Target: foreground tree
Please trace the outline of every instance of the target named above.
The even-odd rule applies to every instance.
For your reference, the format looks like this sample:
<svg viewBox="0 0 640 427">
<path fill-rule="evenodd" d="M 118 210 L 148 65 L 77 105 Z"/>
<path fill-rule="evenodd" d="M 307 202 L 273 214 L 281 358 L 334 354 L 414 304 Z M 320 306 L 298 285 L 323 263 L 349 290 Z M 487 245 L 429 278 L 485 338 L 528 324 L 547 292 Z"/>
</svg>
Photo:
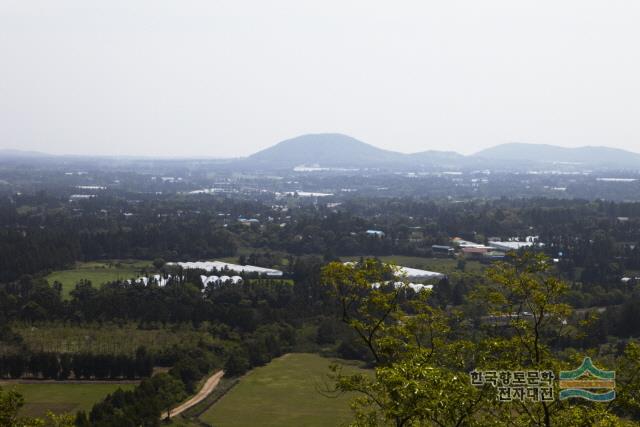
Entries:
<svg viewBox="0 0 640 427">
<path fill-rule="evenodd" d="M 496 387 L 489 385 L 473 387 L 468 373 L 475 370 L 552 371 L 573 369 L 578 365 L 579 355 L 561 359 L 553 352 L 553 346 L 565 333 L 577 333 L 569 324 L 572 309 L 561 301 L 568 287 L 549 273 L 551 266 L 546 257 L 536 254 L 526 253 L 494 265 L 488 272 L 486 285 L 477 287 L 473 302 L 486 308 L 487 315 L 482 318 L 480 328 L 472 327 L 454 311 L 437 308 L 429 302 L 429 292 L 414 293 L 405 285 L 398 285 L 393 269 L 372 259 L 355 264 L 331 263 L 323 269 L 323 283 L 330 287 L 337 301 L 341 319 L 353 329 L 372 354 L 374 369 L 373 375 L 344 375 L 338 366 L 333 367 L 336 392 L 360 392 L 352 405 L 355 412 L 354 425 L 441 426 L 531 426 L 639 425 L 623 417 L 638 416 L 637 396 L 639 352 L 636 346 L 630 345 L 620 367 L 625 383 L 620 390 L 626 397 L 607 404 L 590 404 L 582 402 L 557 400 L 557 384 L 552 382 L 555 400 L 498 402 Z"/>
<path fill-rule="evenodd" d="M 464 372 L 471 343 L 465 340 L 453 340 L 447 317 L 442 310 L 430 306 L 426 301 L 427 293 L 415 294 L 405 286 L 396 286 L 394 267 L 384 265 L 374 260 L 365 260 L 358 264 L 330 263 L 323 271 L 323 282 L 331 288 L 339 303 L 341 317 L 357 334 L 373 354 L 375 374 L 373 378 L 364 374 L 344 375 L 338 366 L 333 367 L 337 392 L 357 392 L 361 394 L 352 404 L 356 416 L 355 425 L 385 425 L 390 423 L 398 426 L 421 425 L 480 425 L 474 414 L 488 403 L 489 390 L 473 388 Z"/>
<path fill-rule="evenodd" d="M 20 394 L 14 391 L 4 391 L 0 387 L 0 425 L 5 426 L 11 426 L 16 425 L 18 419 L 17 415 L 19 410 L 24 404 L 24 400 Z"/>
<path fill-rule="evenodd" d="M 487 272 L 488 284 L 479 288 L 472 297 L 474 303 L 486 305 L 489 315 L 483 327 L 486 336 L 477 343 L 474 364 L 478 369 L 500 369 L 518 371 L 552 372 L 556 376 L 560 370 L 571 370 L 580 365 L 585 354 L 575 352 L 562 359 L 553 350 L 565 336 L 578 336 L 582 325 L 572 321 L 573 313 L 571 307 L 563 302 L 569 286 L 550 273 L 552 265 L 547 257 L 539 253 L 526 252 L 519 255 L 511 255 L 506 262 L 495 263 Z M 531 401 L 526 399 L 495 403 L 482 412 L 482 417 L 493 425 L 577 426 L 594 425 L 622 425 L 623 421 L 611 411 L 611 405 L 594 404 L 573 400 L 559 400 L 557 382 L 552 381 L 553 400 Z"/>
</svg>

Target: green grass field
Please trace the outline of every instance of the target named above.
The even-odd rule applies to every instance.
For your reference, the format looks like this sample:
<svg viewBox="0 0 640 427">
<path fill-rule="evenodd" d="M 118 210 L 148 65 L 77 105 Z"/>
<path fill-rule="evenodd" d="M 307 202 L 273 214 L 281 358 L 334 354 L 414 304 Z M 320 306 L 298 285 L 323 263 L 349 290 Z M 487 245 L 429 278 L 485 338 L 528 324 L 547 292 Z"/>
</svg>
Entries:
<svg viewBox="0 0 640 427">
<path fill-rule="evenodd" d="M 50 383 L 42 384 L 9 384 L 0 382 L 4 390 L 14 389 L 24 396 L 25 404 L 19 414 L 23 416 L 43 416 L 49 411 L 56 413 L 70 413 L 74 414 L 79 410 L 89 411 L 94 404 L 102 399 L 108 394 L 120 388 L 127 390 L 133 389 L 134 384 L 84 384 L 64 383 L 54 384 Z"/>
<path fill-rule="evenodd" d="M 240 427 L 256 425 L 267 426 L 337 426 L 349 422 L 353 416 L 348 405 L 353 395 L 343 395 L 336 397 L 324 397 L 321 391 L 332 384 L 327 376 L 330 372 L 329 366 L 335 360 L 324 358 L 317 354 L 289 354 L 274 360 L 266 366 L 254 369 L 242 378 L 236 386 L 200 417 L 203 421 L 219 427 Z M 360 369 L 352 365 L 345 365 L 345 371 L 355 372 Z"/>
<path fill-rule="evenodd" d="M 391 263 L 402 266 L 439 272 L 445 274 L 450 274 L 454 272 L 460 272 L 457 267 L 459 260 L 450 258 L 430 258 L 394 255 L 390 256 L 382 256 L 378 257 L 381 261 Z M 467 260 L 465 264 L 465 272 L 472 273 L 483 273 L 487 266 L 475 260 Z M 361 257 L 344 257 L 342 261 L 357 261 Z M 369 256 L 373 258 L 375 256 Z"/>
<path fill-rule="evenodd" d="M 74 269 L 55 271 L 45 277 L 51 285 L 55 281 L 62 283 L 63 294 L 63 298 L 68 299 L 70 293 L 81 279 L 86 279 L 91 281 L 93 285 L 97 287 L 104 283 L 120 279 L 128 279 L 138 277 L 142 268 L 150 268 L 152 264 L 148 261 L 132 260 L 119 260 L 121 261 L 89 262 L 78 262 Z"/>
<path fill-rule="evenodd" d="M 94 262 L 78 262 L 73 269 L 54 271 L 45 277 L 51 285 L 55 281 L 62 283 L 62 291 L 63 299 L 70 299 L 70 293 L 78 282 L 83 279 L 90 280 L 95 288 L 105 283 L 121 279 L 126 280 L 139 277 L 143 269 L 154 270 L 150 261 L 136 260 L 114 260 L 116 261 Z M 227 258 L 220 258 L 218 259 L 225 262 L 238 263 L 238 257 L 229 257 Z M 286 282 L 293 284 L 292 280 L 283 280 Z"/>
<path fill-rule="evenodd" d="M 166 426 L 175 427 L 202 427 L 202 424 L 196 419 L 186 419 L 179 416 L 179 417 L 172 418 L 169 422 L 165 421 L 164 420 L 162 425 Z"/>
<path fill-rule="evenodd" d="M 195 346 L 199 341 L 210 342 L 214 339 L 206 330 L 207 325 L 203 324 L 200 330 L 194 330 L 191 325 L 175 325 L 171 327 L 155 329 L 138 329 L 136 324 L 117 325 L 113 324 L 92 324 L 80 326 L 67 325 L 60 323 L 42 323 L 35 325 L 27 325 L 19 323 L 14 323 L 11 328 L 21 335 L 27 347 L 33 351 L 47 351 L 61 353 L 89 352 L 94 353 L 125 354 L 133 355 L 139 346 L 143 346 L 152 351 L 156 351 L 176 345 L 182 346 L 191 345 Z"/>
</svg>

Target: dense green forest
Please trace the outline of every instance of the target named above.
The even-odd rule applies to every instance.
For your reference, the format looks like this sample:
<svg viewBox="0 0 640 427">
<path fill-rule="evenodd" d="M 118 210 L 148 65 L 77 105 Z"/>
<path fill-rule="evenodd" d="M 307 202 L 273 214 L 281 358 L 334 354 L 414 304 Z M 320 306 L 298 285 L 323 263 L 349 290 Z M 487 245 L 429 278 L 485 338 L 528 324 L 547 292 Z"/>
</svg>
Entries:
<svg viewBox="0 0 640 427">
<path fill-rule="evenodd" d="M 638 386 L 629 372 L 637 366 L 637 341 L 640 336 L 640 203 L 548 198 L 469 198 L 344 196 L 331 202 L 311 198 L 253 193 L 190 194 L 180 191 L 186 183 L 149 183 L 136 175 L 120 177 L 125 188 L 100 190 L 99 196 L 71 199 L 68 187 L 54 181 L 48 185 L 30 182 L 27 174 L 21 190 L 0 196 L 0 380 L 141 381 L 133 390 L 113 392 L 90 410 L 42 422 L 88 426 L 159 426 L 161 415 L 197 391 L 203 380 L 220 369 L 231 379 L 288 352 L 310 352 L 362 361 L 374 374 L 373 380 L 334 374 L 333 392 L 358 392 L 362 397 L 355 402 L 354 423 L 361 425 L 591 425 L 598 419 L 614 424 L 640 422 L 636 398 Z M 568 368 L 583 354 L 621 374 L 616 403 L 606 406 L 574 404 L 499 406 L 488 392 L 460 382 L 472 370 L 498 365 L 552 369 Z M 184 270 L 170 262 L 218 259 L 281 270 L 282 276 L 274 279 L 240 271 L 243 281 L 206 286 L 201 277 L 212 273 L 202 270 Z M 533 235 L 539 245 L 495 258 L 473 256 L 453 244 L 454 237 L 486 245 L 494 241 L 522 240 Z M 444 268 L 445 276 L 429 282 L 433 290 L 416 292 L 392 269 L 392 260 L 414 267 Z M 106 272 L 126 262 L 128 276 L 92 282 L 76 264 L 90 261 Z M 32 420 L 20 416 L 21 399 L 9 390 L 1 391 L 9 425 L 29 425 Z M 549 297 L 541 318 L 549 325 L 531 330 L 531 315 Z M 56 346 L 39 337 L 73 331 L 77 334 Z M 553 293 L 529 300 L 544 283 L 560 283 Z M 166 277 L 166 284 L 136 282 L 138 276 Z M 74 272 L 72 285 L 51 280 L 67 271 Z M 130 331 L 131 341 L 120 345 L 115 337 L 115 331 Z M 154 343 L 148 337 L 176 335 L 170 344 Z M 536 340 L 537 358 L 516 349 L 527 348 Z M 446 397 L 440 407 L 431 405 L 435 391 Z M 415 385 L 414 397 L 404 396 L 402 386 Z M 454 252 L 438 253 L 432 245 L 456 248 Z M 85 338 L 99 330 L 95 344 Z M 387 285 L 394 280 L 406 283 L 401 287 Z M 523 316 L 512 323 L 514 312 Z"/>
</svg>

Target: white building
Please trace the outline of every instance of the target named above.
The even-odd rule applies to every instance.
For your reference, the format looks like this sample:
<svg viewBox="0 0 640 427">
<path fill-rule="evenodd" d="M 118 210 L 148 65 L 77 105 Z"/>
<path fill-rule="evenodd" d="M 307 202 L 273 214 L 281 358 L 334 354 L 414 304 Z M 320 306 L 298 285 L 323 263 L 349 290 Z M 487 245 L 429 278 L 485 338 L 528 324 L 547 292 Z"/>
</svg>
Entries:
<svg viewBox="0 0 640 427">
<path fill-rule="evenodd" d="M 535 244 L 532 242 L 508 241 L 493 241 L 489 242 L 489 246 L 496 249 L 504 251 L 516 251 L 520 249 L 533 246 Z"/>
<path fill-rule="evenodd" d="M 255 273 L 270 277 L 283 277 L 283 271 L 272 269 L 248 265 L 240 265 L 222 262 L 220 261 L 199 261 L 197 262 L 188 262 L 168 263 L 168 265 L 178 265 L 185 269 L 201 269 L 209 272 L 215 270 L 219 272 L 225 272 L 223 271 L 234 272 L 238 274 L 247 273 Z"/>
</svg>

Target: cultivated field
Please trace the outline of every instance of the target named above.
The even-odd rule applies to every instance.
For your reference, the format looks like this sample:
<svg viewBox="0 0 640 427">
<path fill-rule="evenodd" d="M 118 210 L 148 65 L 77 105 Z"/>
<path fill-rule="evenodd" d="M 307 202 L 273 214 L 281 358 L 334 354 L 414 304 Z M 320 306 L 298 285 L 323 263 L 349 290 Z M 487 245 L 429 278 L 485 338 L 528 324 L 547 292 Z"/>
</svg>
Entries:
<svg viewBox="0 0 640 427">
<path fill-rule="evenodd" d="M 326 375 L 330 373 L 329 366 L 334 360 L 311 354 L 289 354 L 272 361 L 268 365 L 253 370 L 243 377 L 235 387 L 200 417 L 203 421 L 219 427 L 228 427 L 257 425 L 266 426 L 336 426 L 349 421 L 352 417 L 349 405 L 352 396 L 327 397 L 322 395 L 321 391 L 332 384 Z M 355 372 L 360 369 L 352 365 L 346 365 L 346 370 Z"/>
<path fill-rule="evenodd" d="M 120 260 L 118 261 L 92 262 L 83 262 L 77 263 L 74 269 L 55 271 L 45 277 L 51 285 L 55 281 L 59 281 L 62 285 L 63 298 L 68 299 L 70 293 L 81 279 L 89 279 L 96 288 L 104 283 L 121 279 L 125 280 L 138 277 L 142 269 L 151 267 L 150 261 L 130 260 Z"/>
<path fill-rule="evenodd" d="M 4 383 L 0 382 L 4 390 L 14 389 L 24 396 L 25 404 L 21 410 L 20 415 L 27 416 L 44 416 L 48 410 L 57 413 L 75 413 L 80 410 L 89 411 L 94 404 L 119 388 L 126 390 L 134 389 L 135 384 L 94 384 L 61 383 L 25 384 Z"/>
<path fill-rule="evenodd" d="M 46 351 L 62 353 L 74 353 L 83 352 L 133 355 L 139 346 L 145 346 L 148 350 L 155 351 L 168 348 L 174 345 L 196 345 L 200 340 L 207 342 L 212 340 L 211 335 L 206 332 L 206 323 L 198 330 L 194 330 L 192 325 L 175 325 L 171 327 L 152 329 L 138 329 L 137 324 L 132 323 L 121 325 L 107 323 L 76 326 L 50 322 L 33 325 L 28 325 L 17 323 L 12 325 L 13 330 L 21 335 L 26 345 L 33 351 Z"/>
</svg>

